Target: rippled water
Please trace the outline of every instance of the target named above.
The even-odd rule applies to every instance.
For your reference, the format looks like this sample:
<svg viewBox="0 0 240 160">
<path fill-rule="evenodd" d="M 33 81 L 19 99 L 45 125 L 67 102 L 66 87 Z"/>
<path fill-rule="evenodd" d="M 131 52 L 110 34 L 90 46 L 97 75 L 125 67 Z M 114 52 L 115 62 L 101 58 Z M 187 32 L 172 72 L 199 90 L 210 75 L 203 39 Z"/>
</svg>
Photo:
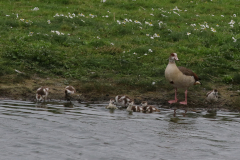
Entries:
<svg viewBox="0 0 240 160">
<path fill-rule="evenodd" d="M 178 110 L 176 117 L 173 116 L 173 110 L 160 108 L 162 112 L 153 114 L 136 113 L 130 114 L 125 110 L 117 110 L 113 111 L 104 108 L 105 104 L 81 104 L 73 101 L 73 104 L 65 103 L 55 103 L 37 104 L 33 102 L 9 100 L 0 100 L 0 147 L 1 159 L 20 160 L 18 159 L 31 160 L 36 160 L 40 159 L 49 160 L 55 159 L 72 160 L 80 159 L 83 160 L 124 160 L 128 159 L 135 160 L 147 160 L 151 159 L 162 160 L 168 160 L 172 159 L 177 160 L 196 160 L 200 159 L 209 160 L 214 160 L 239 159 L 240 153 L 240 115 L 237 113 L 218 111 L 216 115 L 203 111 L 202 113 L 188 112 L 185 117 L 181 114 L 185 111 Z"/>
</svg>

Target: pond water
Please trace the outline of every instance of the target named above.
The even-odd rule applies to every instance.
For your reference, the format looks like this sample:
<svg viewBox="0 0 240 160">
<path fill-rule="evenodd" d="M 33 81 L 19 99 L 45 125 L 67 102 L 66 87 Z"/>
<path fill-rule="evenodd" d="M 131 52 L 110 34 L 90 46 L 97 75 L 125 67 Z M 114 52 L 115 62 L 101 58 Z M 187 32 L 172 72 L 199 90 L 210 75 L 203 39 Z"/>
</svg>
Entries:
<svg viewBox="0 0 240 160">
<path fill-rule="evenodd" d="M 22 159 L 27 160 L 60 160 L 74 160 L 78 159 L 85 160 L 125 160 L 129 159 L 134 160 L 184 160 L 216 160 L 239 159 L 240 155 L 240 113 L 232 112 L 217 111 L 217 114 L 209 113 L 204 110 L 200 113 L 188 111 L 184 118 L 182 110 L 177 110 L 176 116 L 173 115 L 173 110 L 169 109 L 160 108 L 161 112 L 148 114 L 138 113 L 129 114 L 125 109 L 111 110 L 105 109 L 107 103 L 97 104 L 81 104 L 75 101 L 71 104 L 64 102 L 48 102 L 44 104 L 24 101 L 8 100 L 0 100 L 0 147 L 1 159 L 18 160 Z"/>
</svg>

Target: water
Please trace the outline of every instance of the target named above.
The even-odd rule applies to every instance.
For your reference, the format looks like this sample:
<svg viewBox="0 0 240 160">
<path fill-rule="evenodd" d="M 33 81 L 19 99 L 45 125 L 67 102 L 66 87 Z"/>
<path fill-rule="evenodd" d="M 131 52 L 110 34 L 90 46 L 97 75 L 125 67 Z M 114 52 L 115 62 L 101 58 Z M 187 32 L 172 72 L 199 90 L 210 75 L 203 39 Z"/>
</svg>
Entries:
<svg viewBox="0 0 240 160">
<path fill-rule="evenodd" d="M 185 112 L 179 109 L 175 118 L 173 115 L 173 110 L 160 108 L 162 112 L 153 114 L 136 113 L 130 114 L 124 110 L 119 109 L 114 111 L 108 110 L 104 106 L 108 104 L 81 104 L 74 101 L 72 105 L 67 103 L 47 103 L 44 105 L 26 101 L 4 100 L 0 100 L 0 147 L 1 159 L 8 160 L 47 160 L 74 160 L 78 159 L 83 160 L 124 160 L 128 159 L 135 160 L 194 160 L 216 160 L 239 159 L 240 153 L 240 117 L 239 113 L 218 111 L 216 115 L 203 111 L 202 113 L 188 112 L 184 118 L 183 113 Z"/>
</svg>

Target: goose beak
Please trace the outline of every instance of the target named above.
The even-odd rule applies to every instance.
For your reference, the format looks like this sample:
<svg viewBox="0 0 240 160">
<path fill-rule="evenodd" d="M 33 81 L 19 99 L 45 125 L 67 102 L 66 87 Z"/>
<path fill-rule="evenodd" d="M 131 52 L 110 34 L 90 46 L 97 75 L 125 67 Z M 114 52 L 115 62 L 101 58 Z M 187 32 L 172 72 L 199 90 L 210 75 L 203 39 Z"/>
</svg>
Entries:
<svg viewBox="0 0 240 160">
<path fill-rule="evenodd" d="M 179 61 L 178 57 L 176 56 L 173 58 L 178 61 Z"/>
<path fill-rule="evenodd" d="M 198 81 L 197 82 L 196 80 L 195 85 L 200 84 L 198 85 L 202 85 L 202 83 Z"/>
</svg>

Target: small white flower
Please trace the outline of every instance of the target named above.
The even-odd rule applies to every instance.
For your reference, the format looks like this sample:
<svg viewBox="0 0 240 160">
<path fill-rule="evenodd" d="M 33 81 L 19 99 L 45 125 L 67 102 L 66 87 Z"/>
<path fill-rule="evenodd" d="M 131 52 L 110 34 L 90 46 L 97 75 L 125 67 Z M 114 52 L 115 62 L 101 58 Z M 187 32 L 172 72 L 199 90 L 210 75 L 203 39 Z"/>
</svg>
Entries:
<svg viewBox="0 0 240 160">
<path fill-rule="evenodd" d="M 60 35 L 61 33 L 59 31 L 55 31 L 56 34 Z"/>
<path fill-rule="evenodd" d="M 97 39 L 101 39 L 98 35 L 97 38 Z"/>
<path fill-rule="evenodd" d="M 195 24 L 191 24 L 192 27 L 195 27 L 197 25 Z"/>
<path fill-rule="evenodd" d="M 20 21 L 24 22 L 24 19 L 20 19 Z"/>
<path fill-rule="evenodd" d="M 149 36 L 149 34 L 146 34 L 146 36 Z"/>
<path fill-rule="evenodd" d="M 143 54 L 146 55 L 147 55 L 147 53 Z"/>
<path fill-rule="evenodd" d="M 148 51 L 149 52 L 153 52 L 150 48 Z"/>
<path fill-rule="evenodd" d="M 149 14 L 152 16 L 154 16 L 154 14 Z"/>
<path fill-rule="evenodd" d="M 160 37 L 158 33 L 157 35 L 156 33 L 152 36 L 155 37 Z"/>
<path fill-rule="evenodd" d="M 154 39 L 154 37 L 149 37 L 152 39 Z"/>
<path fill-rule="evenodd" d="M 134 52 L 133 54 L 136 55 L 138 54 Z"/>
<path fill-rule="evenodd" d="M 236 14 L 233 14 L 233 17 L 236 17 Z"/>
<path fill-rule="evenodd" d="M 216 26 L 217 27 L 219 27 L 218 23 Z"/>
<path fill-rule="evenodd" d="M 32 36 L 34 32 L 29 32 L 29 35 L 27 36 Z"/>
<path fill-rule="evenodd" d="M 224 15 L 221 15 L 221 17 L 224 17 Z"/>
<path fill-rule="evenodd" d="M 231 24 L 232 25 L 236 23 L 234 22 L 236 21 L 232 20 L 227 24 Z"/>
<path fill-rule="evenodd" d="M 232 36 L 233 42 L 236 42 L 238 40 L 236 39 L 233 37 Z"/>
<path fill-rule="evenodd" d="M 6 15 L 7 17 L 11 15 Z"/>
<path fill-rule="evenodd" d="M 114 45 L 114 43 L 109 43 L 112 45 Z"/>
<path fill-rule="evenodd" d="M 48 24 L 52 23 L 49 21 L 51 20 L 46 21 L 48 22 Z"/>
<path fill-rule="evenodd" d="M 199 15 L 195 15 L 198 17 L 199 17 Z"/>
<path fill-rule="evenodd" d="M 155 85 L 155 82 L 152 82 L 152 85 Z"/>
<path fill-rule="evenodd" d="M 35 8 L 30 10 L 34 11 L 38 11 L 40 9 L 37 7 L 36 6 Z"/>
<path fill-rule="evenodd" d="M 50 31 L 53 33 L 56 31 L 52 30 Z"/>
<path fill-rule="evenodd" d="M 187 32 L 188 37 L 191 33 L 189 32 Z"/>
<path fill-rule="evenodd" d="M 213 32 L 217 32 L 216 31 L 215 29 L 211 27 L 211 31 Z"/>
</svg>

